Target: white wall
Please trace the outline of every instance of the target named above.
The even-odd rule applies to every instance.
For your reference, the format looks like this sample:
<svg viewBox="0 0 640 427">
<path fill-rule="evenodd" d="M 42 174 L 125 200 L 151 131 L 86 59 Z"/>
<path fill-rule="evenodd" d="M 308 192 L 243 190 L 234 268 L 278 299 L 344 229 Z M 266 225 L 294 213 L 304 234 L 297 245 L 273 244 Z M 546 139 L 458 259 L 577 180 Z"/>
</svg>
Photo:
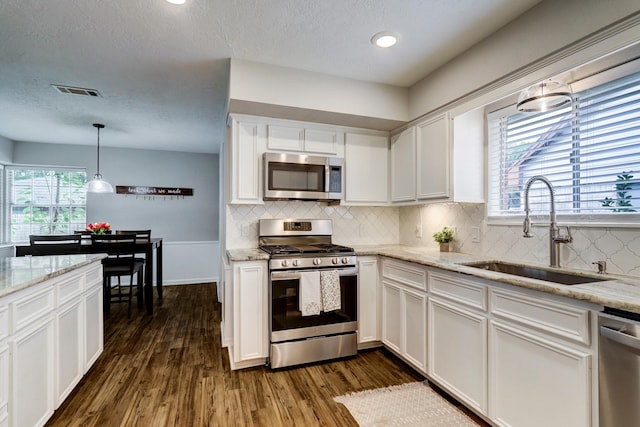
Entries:
<svg viewBox="0 0 640 427">
<path fill-rule="evenodd" d="M 536 74 L 528 73 L 518 76 L 517 71 L 531 64 L 536 68 L 550 65 L 554 52 L 577 41 L 590 34 L 640 10 L 640 3 L 636 0 L 562 0 L 546 0 L 434 72 L 410 88 L 409 95 L 409 118 L 414 119 L 463 97 L 515 72 L 512 92 L 535 82 L 567 70 L 605 53 L 596 49 L 591 50 L 592 56 L 582 55 L 581 48 L 576 49 L 576 59 L 581 62 L 558 61 L 553 70 Z M 620 37 L 608 49 L 619 48 L 630 42 L 630 38 Z M 636 36 L 632 29 L 631 40 Z"/>
<path fill-rule="evenodd" d="M 13 157 L 13 141 L 10 140 L 0 135 L 0 164 L 6 164 L 11 162 Z"/>
<path fill-rule="evenodd" d="M 401 122 L 406 122 L 408 117 L 408 92 L 407 88 L 362 81 L 306 71 L 287 68 L 236 59 L 232 59 L 230 67 L 230 90 L 231 105 L 238 100 L 250 101 L 258 103 L 293 107 L 304 109 L 368 117 Z"/>
</svg>

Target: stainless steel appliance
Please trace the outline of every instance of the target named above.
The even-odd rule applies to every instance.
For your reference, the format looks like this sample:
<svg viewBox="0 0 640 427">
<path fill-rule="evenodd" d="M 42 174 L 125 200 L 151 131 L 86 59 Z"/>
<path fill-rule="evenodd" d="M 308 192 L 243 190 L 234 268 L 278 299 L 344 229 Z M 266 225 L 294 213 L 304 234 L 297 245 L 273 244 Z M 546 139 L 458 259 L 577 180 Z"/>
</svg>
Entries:
<svg viewBox="0 0 640 427">
<path fill-rule="evenodd" d="M 259 220 L 259 240 L 260 248 L 270 254 L 269 269 L 269 292 L 270 348 L 269 363 L 272 368 L 276 368 L 355 355 L 357 351 L 357 263 L 354 248 L 332 244 L 332 224 L 330 220 L 285 220 Z M 301 282 L 304 273 L 336 270 L 339 280 L 339 309 L 319 312 L 313 315 L 303 315 L 301 308 Z"/>
<path fill-rule="evenodd" d="M 640 315 L 615 309 L 605 308 L 604 312 L 599 314 L 600 347 L 599 354 L 599 375 L 600 427 L 613 427 L 640 426 Z"/>
<path fill-rule="evenodd" d="M 290 199 L 305 200 L 338 201 L 343 198 L 343 158 L 280 153 L 264 153 L 264 200 L 286 200 Z"/>
</svg>

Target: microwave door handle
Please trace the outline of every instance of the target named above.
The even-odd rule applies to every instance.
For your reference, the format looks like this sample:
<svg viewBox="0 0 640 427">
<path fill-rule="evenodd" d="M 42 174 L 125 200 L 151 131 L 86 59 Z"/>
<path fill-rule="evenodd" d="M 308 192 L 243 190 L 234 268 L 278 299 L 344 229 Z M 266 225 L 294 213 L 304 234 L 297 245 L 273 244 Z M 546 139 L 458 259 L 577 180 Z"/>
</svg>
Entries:
<svg viewBox="0 0 640 427">
<path fill-rule="evenodd" d="M 329 193 L 330 189 L 330 166 L 327 162 L 325 165 L 325 187 L 324 191 L 325 193 Z"/>
</svg>

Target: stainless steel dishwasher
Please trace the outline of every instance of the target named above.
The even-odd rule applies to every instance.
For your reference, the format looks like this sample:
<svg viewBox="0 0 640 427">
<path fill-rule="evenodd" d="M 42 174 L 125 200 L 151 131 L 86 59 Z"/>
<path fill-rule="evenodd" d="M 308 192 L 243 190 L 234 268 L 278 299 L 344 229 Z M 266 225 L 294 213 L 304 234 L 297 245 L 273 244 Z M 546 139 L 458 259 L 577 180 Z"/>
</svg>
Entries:
<svg viewBox="0 0 640 427">
<path fill-rule="evenodd" d="M 616 309 L 605 308 L 599 315 L 599 389 L 600 427 L 615 427 L 640 426 L 640 315 Z"/>
</svg>

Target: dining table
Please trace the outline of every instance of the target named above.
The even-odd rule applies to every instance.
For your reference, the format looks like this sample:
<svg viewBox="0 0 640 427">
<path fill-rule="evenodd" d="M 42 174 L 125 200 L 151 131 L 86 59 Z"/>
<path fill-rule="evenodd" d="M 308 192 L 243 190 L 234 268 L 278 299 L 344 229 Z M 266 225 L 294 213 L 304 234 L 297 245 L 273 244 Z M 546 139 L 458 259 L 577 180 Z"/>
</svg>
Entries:
<svg viewBox="0 0 640 427">
<path fill-rule="evenodd" d="M 154 254 L 155 251 L 155 264 L 156 286 L 157 294 L 159 299 L 163 299 L 162 283 L 163 279 L 162 275 L 163 265 L 162 245 L 163 237 L 153 237 L 149 239 L 137 240 L 135 244 L 140 250 L 136 252 L 145 255 L 145 270 L 143 300 L 148 314 L 153 314 L 153 290 Z M 16 256 L 59 255 L 63 255 L 59 251 L 49 254 L 43 253 L 43 248 L 47 245 L 40 245 L 36 248 L 29 245 L 16 245 Z M 83 238 L 79 249 L 69 253 L 78 253 L 87 254 L 104 253 L 104 250 L 99 250 L 93 245 L 90 238 Z"/>
</svg>

